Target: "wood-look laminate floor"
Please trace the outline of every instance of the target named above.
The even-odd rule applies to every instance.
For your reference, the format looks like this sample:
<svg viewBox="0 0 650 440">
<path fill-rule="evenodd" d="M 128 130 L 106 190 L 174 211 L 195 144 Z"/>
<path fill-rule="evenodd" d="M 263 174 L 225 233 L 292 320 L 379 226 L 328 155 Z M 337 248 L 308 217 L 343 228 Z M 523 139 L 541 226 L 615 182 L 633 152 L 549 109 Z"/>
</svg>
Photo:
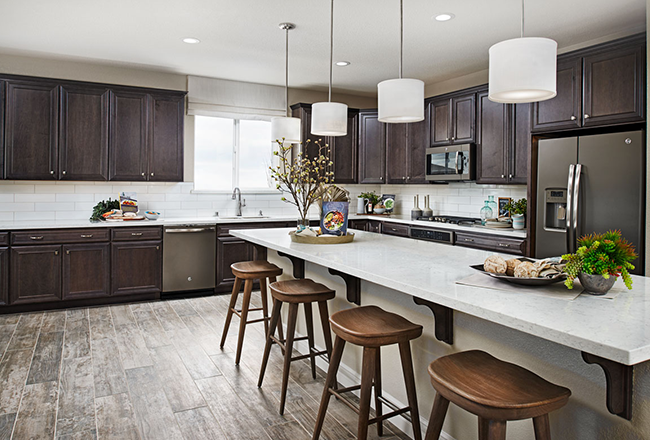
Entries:
<svg viewBox="0 0 650 440">
<path fill-rule="evenodd" d="M 319 369 L 317 379 L 313 381 L 307 361 L 293 362 L 285 415 L 278 414 L 282 364 L 281 350 L 274 346 L 262 389 L 256 387 L 264 344 L 262 323 L 248 326 L 241 365 L 234 366 L 234 354 L 239 320 L 234 318 L 224 351 L 218 348 L 229 296 L 210 296 L 155 302 L 26 314 L 0 315 L 0 440 L 47 439 L 75 440 L 90 439 L 188 439 L 264 439 L 293 440 L 310 439 L 324 383 L 324 372 Z M 322 438 L 333 440 L 355 439 L 357 415 L 341 402 L 332 399 Z M 393 440 L 409 438 L 389 423 L 382 439 Z M 373 426 L 369 438 L 379 438 Z"/>
</svg>

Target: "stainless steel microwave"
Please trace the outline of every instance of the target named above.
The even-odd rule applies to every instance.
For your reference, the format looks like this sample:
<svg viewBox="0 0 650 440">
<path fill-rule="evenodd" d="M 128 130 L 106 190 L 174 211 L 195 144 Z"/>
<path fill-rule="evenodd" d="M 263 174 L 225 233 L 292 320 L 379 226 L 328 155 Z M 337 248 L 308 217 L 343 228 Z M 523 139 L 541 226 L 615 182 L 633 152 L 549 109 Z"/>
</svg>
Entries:
<svg viewBox="0 0 650 440">
<path fill-rule="evenodd" d="M 439 147 L 431 147 L 426 149 L 426 180 L 431 181 L 468 181 L 475 180 L 476 166 L 476 146 L 473 144 L 461 144 Z"/>
</svg>

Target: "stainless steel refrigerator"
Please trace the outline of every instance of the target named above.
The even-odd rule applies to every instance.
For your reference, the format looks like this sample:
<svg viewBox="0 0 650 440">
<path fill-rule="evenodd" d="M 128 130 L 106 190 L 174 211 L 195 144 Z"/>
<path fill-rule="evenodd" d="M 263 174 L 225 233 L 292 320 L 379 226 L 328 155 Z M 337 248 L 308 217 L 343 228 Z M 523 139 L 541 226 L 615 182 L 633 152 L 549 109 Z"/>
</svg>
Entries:
<svg viewBox="0 0 650 440">
<path fill-rule="evenodd" d="M 624 237 L 634 245 L 640 257 L 633 263 L 636 267 L 635 273 L 642 274 L 644 270 L 645 196 L 645 135 L 643 131 L 635 131 L 610 134 L 539 140 L 538 151 L 536 246 L 535 257 L 540 258 L 560 255 L 567 252 L 575 252 L 577 239 L 583 235 L 594 232 L 604 232 L 610 229 L 619 229 Z"/>
</svg>

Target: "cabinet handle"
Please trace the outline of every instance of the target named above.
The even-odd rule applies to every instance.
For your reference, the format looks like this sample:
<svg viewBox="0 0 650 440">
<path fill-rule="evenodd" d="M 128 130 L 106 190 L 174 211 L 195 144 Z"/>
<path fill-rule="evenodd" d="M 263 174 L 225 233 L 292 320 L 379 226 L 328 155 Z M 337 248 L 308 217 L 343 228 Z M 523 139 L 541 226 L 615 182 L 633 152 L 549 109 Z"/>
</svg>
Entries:
<svg viewBox="0 0 650 440">
<path fill-rule="evenodd" d="M 70 251 L 68 250 L 66 250 L 66 254 L 69 255 L 70 253 Z"/>
<path fill-rule="evenodd" d="M 474 239 L 469 238 L 465 238 L 464 241 L 469 242 L 474 242 Z"/>
<path fill-rule="evenodd" d="M 584 119 L 588 119 L 590 116 L 587 114 L 585 114 L 584 117 Z"/>
<path fill-rule="evenodd" d="M 574 121 L 575 119 L 576 121 L 576 118 L 573 114 L 570 118 L 570 120 Z"/>
<path fill-rule="evenodd" d="M 81 238 L 92 238 L 93 236 L 93 234 L 81 234 Z"/>
<path fill-rule="evenodd" d="M 55 173 L 54 169 L 53 171 L 52 169 L 50 172 L 51 175 L 54 175 Z"/>
<path fill-rule="evenodd" d="M 41 236 L 30 236 L 30 239 L 33 240 L 41 240 L 45 237 Z"/>
<path fill-rule="evenodd" d="M 498 246 L 501 247 L 509 248 L 510 246 L 509 244 L 503 243 L 498 243 Z"/>
<path fill-rule="evenodd" d="M 65 170 L 61 172 L 63 173 L 61 174 L 66 175 L 66 171 Z"/>
<path fill-rule="evenodd" d="M 141 232 L 132 232 L 131 235 L 134 236 L 141 236 L 144 234 Z"/>
</svg>

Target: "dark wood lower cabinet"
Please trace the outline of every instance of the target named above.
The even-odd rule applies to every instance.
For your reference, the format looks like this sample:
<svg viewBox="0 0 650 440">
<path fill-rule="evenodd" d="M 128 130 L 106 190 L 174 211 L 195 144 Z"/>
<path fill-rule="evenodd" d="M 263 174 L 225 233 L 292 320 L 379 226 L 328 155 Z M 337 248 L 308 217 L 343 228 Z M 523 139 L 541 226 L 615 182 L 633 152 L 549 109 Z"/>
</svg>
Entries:
<svg viewBox="0 0 650 440">
<path fill-rule="evenodd" d="M 120 242 L 111 244 L 111 295 L 125 295 L 149 293 L 160 293 L 162 285 L 162 241 L 140 241 L 136 242 Z"/>
<path fill-rule="evenodd" d="M 61 245 L 47 245 L 43 246 L 31 246 L 15 247 L 11 249 L 10 304 L 25 304 L 58 301 L 62 299 L 62 285 L 61 281 L 62 269 Z"/>
<path fill-rule="evenodd" d="M 9 269 L 8 265 L 9 257 L 9 252 L 8 248 L 0 248 L 0 305 L 4 305 L 8 303 L 9 300 L 8 295 L 9 291 L 8 290 Z"/>
<path fill-rule="evenodd" d="M 94 298 L 110 295 L 110 243 L 97 243 L 95 244 L 63 245 L 63 300 Z"/>
<path fill-rule="evenodd" d="M 242 261 L 248 261 L 254 259 L 254 249 L 252 245 L 242 239 L 235 237 L 227 236 L 227 237 L 217 237 L 217 246 L 216 289 L 217 292 L 225 292 L 231 290 L 234 283 L 235 278 L 230 268 L 231 264 Z"/>
</svg>

